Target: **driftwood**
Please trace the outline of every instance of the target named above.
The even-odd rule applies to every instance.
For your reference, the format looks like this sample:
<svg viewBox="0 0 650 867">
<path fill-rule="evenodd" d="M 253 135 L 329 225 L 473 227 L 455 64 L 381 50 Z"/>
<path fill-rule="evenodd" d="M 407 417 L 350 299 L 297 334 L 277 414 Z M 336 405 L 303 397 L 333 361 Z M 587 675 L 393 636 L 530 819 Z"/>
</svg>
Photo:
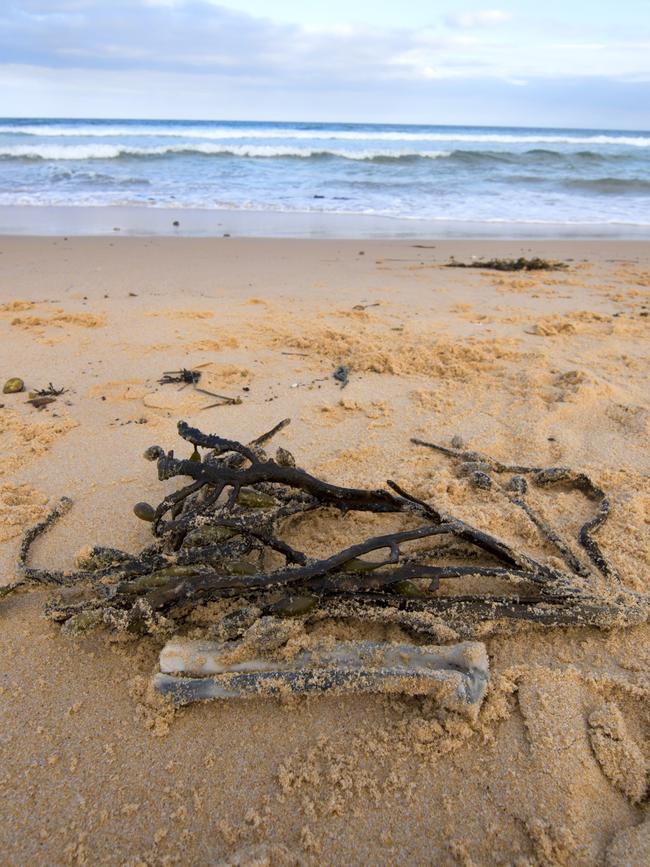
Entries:
<svg viewBox="0 0 650 867">
<path fill-rule="evenodd" d="M 606 494 L 587 475 L 564 468 L 544 468 L 504 464 L 478 453 L 412 440 L 415 445 L 440 452 L 456 463 L 456 472 L 478 487 L 492 486 L 504 500 L 522 511 L 563 565 L 550 565 L 418 498 L 390 480 L 384 489 L 346 488 L 327 482 L 296 466 L 293 456 L 281 447 L 271 459 L 263 448 L 287 424 L 288 419 L 247 445 L 205 433 L 182 422 L 177 425 L 181 438 L 193 448 L 191 459 L 182 459 L 156 445 L 148 449 L 144 457 L 156 462 L 160 481 L 181 477 L 190 483 L 164 498 L 157 507 L 138 503 L 135 513 L 152 523 L 154 542 L 137 555 L 98 546 L 86 552 L 77 571 L 55 571 L 29 566 L 30 545 L 71 506 L 64 497 L 47 519 L 25 534 L 18 561 L 19 581 L 2 591 L 4 595 L 22 584 L 58 585 L 58 593 L 47 602 L 46 613 L 72 633 L 101 625 L 138 634 L 153 632 L 174 635 L 194 609 L 216 599 L 228 599 L 229 612 L 222 619 L 225 638 L 236 641 L 258 617 L 346 618 L 397 623 L 412 632 L 431 637 L 441 622 L 465 638 L 485 633 L 486 625 L 518 620 L 545 626 L 592 626 L 606 628 L 638 624 L 647 620 L 648 600 L 627 589 L 593 536 L 608 518 L 610 507 Z M 323 559 L 293 547 L 281 535 L 287 519 L 324 510 L 405 515 L 407 528 L 363 539 Z M 593 507 L 593 514 L 569 543 L 534 510 L 527 497 L 529 487 L 578 491 Z M 478 577 L 499 583 L 500 591 L 469 594 L 462 590 L 464 580 Z"/>
</svg>

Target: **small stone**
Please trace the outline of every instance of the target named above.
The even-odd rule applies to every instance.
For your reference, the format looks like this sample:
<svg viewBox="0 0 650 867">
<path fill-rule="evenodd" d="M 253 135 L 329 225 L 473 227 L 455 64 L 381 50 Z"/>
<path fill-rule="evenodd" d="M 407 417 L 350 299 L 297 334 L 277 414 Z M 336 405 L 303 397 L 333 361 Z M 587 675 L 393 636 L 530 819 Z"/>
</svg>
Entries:
<svg viewBox="0 0 650 867">
<path fill-rule="evenodd" d="M 460 450 L 465 447 L 465 443 L 463 439 L 460 435 L 456 434 L 451 438 L 451 444 L 452 448 Z"/>
<path fill-rule="evenodd" d="M 17 377 L 14 377 L 7 380 L 4 385 L 3 390 L 4 394 L 18 393 L 24 391 L 24 383 L 22 379 Z"/>
<path fill-rule="evenodd" d="M 152 522 L 155 520 L 155 509 L 149 503 L 143 502 L 137 502 L 133 508 L 133 512 L 138 518 L 145 521 Z"/>
</svg>

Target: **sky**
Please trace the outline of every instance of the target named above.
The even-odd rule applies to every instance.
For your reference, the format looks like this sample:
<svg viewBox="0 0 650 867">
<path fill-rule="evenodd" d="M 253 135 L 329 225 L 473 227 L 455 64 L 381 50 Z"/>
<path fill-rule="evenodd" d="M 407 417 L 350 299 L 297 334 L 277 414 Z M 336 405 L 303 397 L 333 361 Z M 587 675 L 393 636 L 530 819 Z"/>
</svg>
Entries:
<svg viewBox="0 0 650 867">
<path fill-rule="evenodd" d="M 650 0 L 459 0 L 228 0 L 0 0 L 0 115 L 7 117 L 74 117 L 228 119 L 547 126 L 632 129 L 650 129 Z"/>
</svg>

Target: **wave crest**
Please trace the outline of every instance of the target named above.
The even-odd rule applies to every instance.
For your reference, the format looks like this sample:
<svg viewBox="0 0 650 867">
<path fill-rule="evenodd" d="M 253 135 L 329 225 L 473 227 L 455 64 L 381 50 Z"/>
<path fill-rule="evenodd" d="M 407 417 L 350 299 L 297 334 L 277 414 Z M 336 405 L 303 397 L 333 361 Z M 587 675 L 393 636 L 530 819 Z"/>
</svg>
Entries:
<svg viewBox="0 0 650 867">
<path fill-rule="evenodd" d="M 344 159 L 367 161 L 387 161 L 409 159 L 436 159 L 452 156 L 450 151 L 425 151 L 409 152 L 382 150 L 319 149 L 300 147 L 262 145 L 258 146 L 244 145 L 225 146 L 205 143 L 141 147 L 118 144 L 36 145 L 16 145 L 0 146 L 0 158 L 9 159 L 60 160 L 98 160 L 117 159 L 124 156 L 141 157 L 158 157 L 170 155 L 193 155 L 254 158 L 314 158 L 337 157 Z"/>
</svg>

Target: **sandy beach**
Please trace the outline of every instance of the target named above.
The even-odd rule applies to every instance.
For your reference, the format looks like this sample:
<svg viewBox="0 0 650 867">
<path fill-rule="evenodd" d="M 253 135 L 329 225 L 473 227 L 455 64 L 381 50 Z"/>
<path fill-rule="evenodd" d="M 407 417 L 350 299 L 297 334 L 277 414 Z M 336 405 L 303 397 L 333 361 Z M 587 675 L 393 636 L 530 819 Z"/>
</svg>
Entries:
<svg viewBox="0 0 650 867">
<path fill-rule="evenodd" d="M 448 444 L 454 436 L 501 461 L 570 468 L 588 473 L 610 496 L 612 513 L 597 537 L 629 590 L 650 594 L 650 249 L 645 241 L 362 240 L 7 236 L 0 237 L 0 369 L 2 381 L 21 376 L 28 392 L 52 384 L 67 391 L 41 410 L 27 404 L 27 393 L 0 395 L 0 584 L 12 582 L 21 534 L 65 494 L 75 506 L 34 548 L 35 564 L 71 569 L 76 551 L 94 542 L 135 552 L 151 541 L 150 527 L 131 512 L 136 501 L 158 502 L 168 490 L 141 455 L 152 443 L 190 455 L 175 431 L 178 419 L 246 443 L 286 417 L 293 419 L 280 438 L 302 467 L 338 484 L 379 488 L 392 478 L 424 498 L 510 541 L 521 540 L 548 555 L 519 518 L 503 511 L 493 491 L 473 491 L 442 456 L 412 445 L 411 436 Z M 0 860 L 3 864 L 238 865 L 348 864 L 525 865 L 641 865 L 650 853 L 650 626 L 622 629 L 516 627 L 484 633 L 492 674 L 487 698 L 476 721 L 440 716 L 427 700 L 382 695 L 212 702 L 173 711 L 151 701 L 146 688 L 162 642 L 96 631 L 83 638 L 66 637 L 42 613 L 48 590 L 29 589 L 0 600 Z M 515 274 L 445 267 L 451 259 L 538 256 L 567 263 L 564 270 Z M 204 408 L 212 401 L 193 389 L 157 383 L 164 370 L 201 369 L 204 388 L 242 400 L 239 404 Z M 327 517 L 309 531 L 311 543 L 326 547 L 333 527 Z M 350 367 L 350 382 L 343 390 L 331 375 L 341 363 Z M 559 501 L 560 520 L 573 527 L 572 500 Z M 339 521 L 337 541 L 348 542 L 354 529 Z"/>
</svg>

